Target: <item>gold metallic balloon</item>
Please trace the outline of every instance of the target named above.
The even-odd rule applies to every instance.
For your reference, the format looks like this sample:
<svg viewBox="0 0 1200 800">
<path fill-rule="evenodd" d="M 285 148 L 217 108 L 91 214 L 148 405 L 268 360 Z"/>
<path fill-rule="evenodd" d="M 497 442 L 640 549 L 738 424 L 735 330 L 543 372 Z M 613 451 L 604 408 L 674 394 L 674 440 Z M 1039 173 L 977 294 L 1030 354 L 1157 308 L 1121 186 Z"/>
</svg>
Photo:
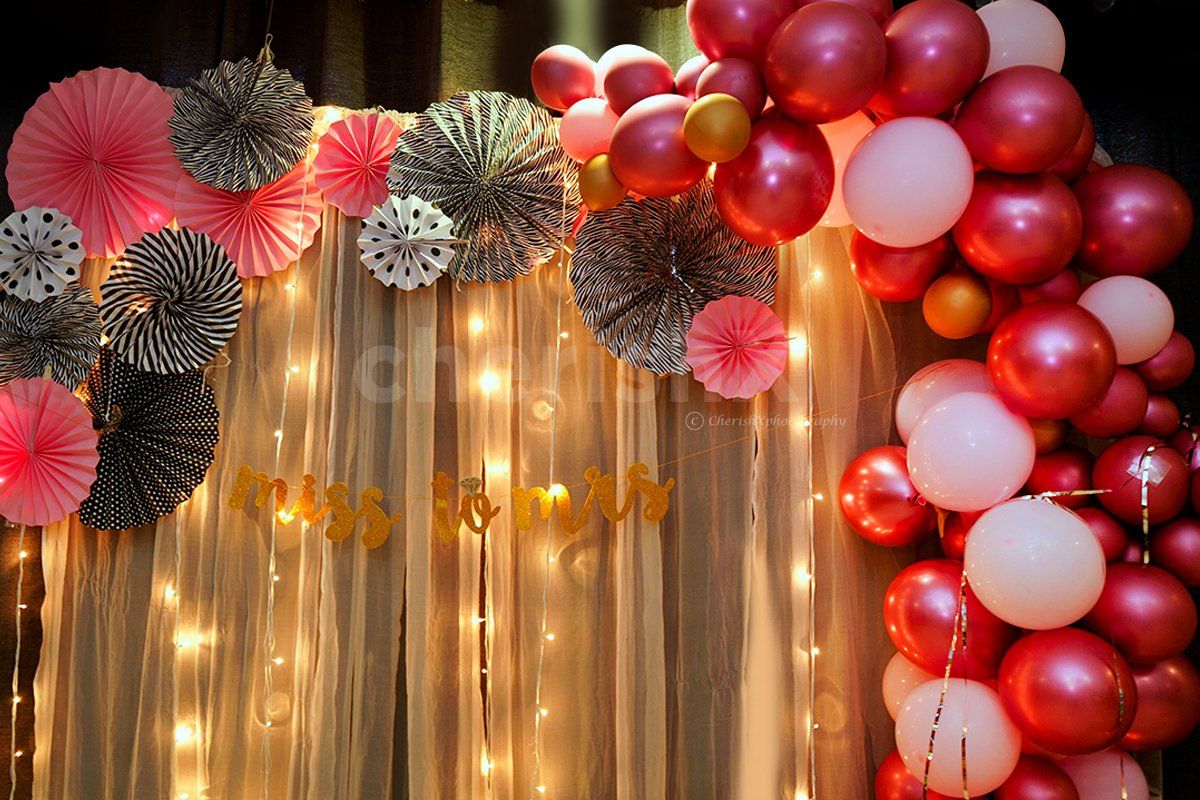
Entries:
<svg viewBox="0 0 1200 800">
<path fill-rule="evenodd" d="M 627 189 L 617 179 L 611 168 L 608 154 L 597 154 L 580 166 L 579 177 L 580 191 L 585 204 L 590 211 L 602 211 L 618 205 L 627 193 Z"/>
<path fill-rule="evenodd" d="M 989 317 L 992 305 L 990 292 L 984 280 L 974 273 L 963 270 L 943 275 L 933 282 L 925 293 L 922 305 L 924 317 L 930 328 L 941 336 L 951 339 L 962 339 L 980 332 Z"/>
<path fill-rule="evenodd" d="M 698 98 L 688 110 L 684 120 L 684 138 L 691 152 L 702 160 L 707 162 L 724 163 L 741 154 L 748 144 L 751 131 L 751 119 L 743 103 L 730 95 L 717 93 Z"/>
</svg>

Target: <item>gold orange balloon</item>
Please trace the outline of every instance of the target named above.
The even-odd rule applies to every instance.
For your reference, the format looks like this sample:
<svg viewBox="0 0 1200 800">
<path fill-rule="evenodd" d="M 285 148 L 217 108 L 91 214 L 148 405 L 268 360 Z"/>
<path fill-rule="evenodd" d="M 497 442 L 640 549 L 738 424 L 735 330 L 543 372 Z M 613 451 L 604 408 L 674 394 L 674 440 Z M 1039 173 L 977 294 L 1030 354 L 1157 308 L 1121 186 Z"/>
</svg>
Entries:
<svg viewBox="0 0 1200 800">
<path fill-rule="evenodd" d="M 984 280 L 972 272 L 958 271 L 941 276 L 931 284 L 924 296 L 922 307 L 925 320 L 932 330 L 945 338 L 962 339 L 980 332 L 988 319 L 992 305 L 990 292 Z"/>
<path fill-rule="evenodd" d="M 742 102 L 727 94 L 716 93 L 704 96 L 694 102 L 685 115 L 683 128 L 685 141 L 694 155 L 706 162 L 724 163 L 740 155 L 749 142 L 751 130 L 751 118 Z"/>
<path fill-rule="evenodd" d="M 1068 424 L 1064 420 L 1038 419 L 1029 418 L 1028 422 L 1033 430 L 1037 454 L 1044 454 L 1052 452 L 1060 448 L 1066 441 L 1069 431 Z"/>
<path fill-rule="evenodd" d="M 579 177 L 580 191 L 585 204 L 590 211 L 602 211 L 618 205 L 627 194 L 627 188 L 619 182 L 611 168 L 608 154 L 597 154 L 580 166 Z"/>
</svg>

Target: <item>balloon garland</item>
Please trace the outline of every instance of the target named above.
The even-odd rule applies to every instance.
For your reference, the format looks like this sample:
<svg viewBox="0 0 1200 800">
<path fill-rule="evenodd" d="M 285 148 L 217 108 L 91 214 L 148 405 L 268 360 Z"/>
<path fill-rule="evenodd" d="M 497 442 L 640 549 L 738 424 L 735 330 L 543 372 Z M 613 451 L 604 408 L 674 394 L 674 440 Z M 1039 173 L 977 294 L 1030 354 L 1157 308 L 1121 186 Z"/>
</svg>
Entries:
<svg viewBox="0 0 1200 800">
<path fill-rule="evenodd" d="M 922 561 L 901 572 L 887 592 L 884 620 L 898 652 L 884 676 L 884 694 L 897 725 L 897 748 L 876 774 L 876 797 L 1056 796 L 1147 797 L 1141 768 L 1123 753 L 1177 743 L 1200 722 L 1200 677 L 1181 655 L 1197 629 L 1197 610 L 1186 588 L 1200 584 L 1200 521 L 1200 487 L 1194 455 L 1200 435 L 1166 393 L 1183 384 L 1196 365 L 1193 345 L 1176 330 L 1169 298 L 1146 278 L 1178 258 L 1191 237 L 1194 209 L 1180 184 L 1157 169 L 1106 162 L 1079 94 L 1061 74 L 1066 40 L 1055 14 L 1033 0 L 997 0 L 976 11 L 956 0 L 918 0 L 893 13 L 891 0 L 687 0 L 687 21 L 699 54 L 671 76 L 663 59 L 641 47 L 621 44 L 594 63 L 575 47 L 550 47 L 533 62 L 530 82 L 542 103 L 564 114 L 559 138 L 579 166 L 581 196 L 591 212 L 683 193 L 710 173 L 719 216 L 735 234 L 756 245 L 779 245 L 822 225 L 854 225 L 849 251 L 853 275 L 865 293 L 885 302 L 920 302 L 927 324 L 946 339 L 989 336 L 986 361 L 940 361 L 914 374 L 897 397 L 896 425 L 904 446 L 874 446 L 847 465 L 838 494 L 850 527 L 874 544 L 905 547 L 937 533 L 946 558 Z M 1061 758 L 1060 762 L 1021 753 L 1022 742 Z"/>
</svg>

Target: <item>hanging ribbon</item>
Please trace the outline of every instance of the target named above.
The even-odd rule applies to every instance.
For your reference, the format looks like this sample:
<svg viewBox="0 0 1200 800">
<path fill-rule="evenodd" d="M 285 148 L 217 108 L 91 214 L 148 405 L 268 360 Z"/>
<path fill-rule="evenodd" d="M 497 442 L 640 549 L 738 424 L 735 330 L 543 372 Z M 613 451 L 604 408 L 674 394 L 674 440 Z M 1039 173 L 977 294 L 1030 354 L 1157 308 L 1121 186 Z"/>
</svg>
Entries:
<svg viewBox="0 0 1200 800">
<path fill-rule="evenodd" d="M 922 779 L 922 800 L 929 800 L 929 776 L 934 755 L 935 744 L 946 702 L 955 654 L 958 648 L 961 635 L 962 649 L 965 661 L 967 649 L 967 607 L 966 603 L 967 577 L 964 569 L 961 577 L 950 645 L 937 706 L 932 723 Z M 964 713 L 961 731 L 960 747 L 963 800 L 971 800 L 968 788 L 968 768 L 966 755 L 967 741 L 967 727 L 966 718 Z"/>
<path fill-rule="evenodd" d="M 1142 564 L 1150 564 L 1150 525 L 1148 499 L 1148 492 L 1150 483 L 1151 467 L 1151 461 L 1150 456 L 1162 445 L 1150 445 L 1143 452 L 1139 459 L 1138 466 L 1138 474 L 1140 481 L 1140 499 L 1142 523 Z"/>
</svg>

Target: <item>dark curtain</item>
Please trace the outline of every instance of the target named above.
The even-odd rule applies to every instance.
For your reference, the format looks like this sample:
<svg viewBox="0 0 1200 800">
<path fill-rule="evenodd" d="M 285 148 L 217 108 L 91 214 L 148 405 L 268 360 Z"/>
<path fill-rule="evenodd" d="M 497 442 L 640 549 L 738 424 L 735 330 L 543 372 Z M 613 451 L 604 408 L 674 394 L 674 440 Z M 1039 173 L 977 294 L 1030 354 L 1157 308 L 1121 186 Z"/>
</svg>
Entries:
<svg viewBox="0 0 1200 800">
<path fill-rule="evenodd" d="M 223 58 L 253 57 L 261 50 L 269 19 L 276 62 L 304 81 L 316 103 L 415 111 L 461 88 L 499 89 L 528 96 L 527 67 L 538 50 L 564 38 L 561 0 L 279 0 L 272 10 L 265 0 L 95 0 L 22 3 L 6 16 L 5 87 L 0 99 L 0 152 L 4 152 L 22 115 L 51 82 L 95 66 L 118 66 L 138 71 L 168 86 L 179 86 Z M 1067 30 L 1068 57 L 1064 72 L 1075 83 L 1095 121 L 1100 143 L 1116 161 L 1148 164 L 1171 172 L 1200 202 L 1200 129 L 1193 84 L 1200 71 L 1200 6 L 1189 0 L 1048 0 Z M 574 0 L 578 8 L 595 3 L 593 40 L 600 48 L 631 40 L 657 48 L 677 66 L 688 53 L 679 0 Z M 40 578 L 36 536 L 28 537 L 22 650 L 23 706 L 17 733 L 18 745 L 28 754 L 33 746 L 31 681 L 40 645 L 39 614 Z M 1194 242 L 1177 264 L 1154 277 L 1175 302 L 1178 329 L 1200 342 L 1200 285 L 1195 276 L 1200 249 Z M 890 309 L 903 376 L 951 349 L 924 331 L 918 308 Z M 10 664 L 14 643 L 16 532 L 4 530 L 0 558 L 0 664 Z M 1194 736 L 1165 756 L 1165 794 L 1169 799 L 1200 797 L 1200 737 Z M 1200 382 L 1195 376 L 1174 395 L 1184 411 L 1196 407 Z M 18 784 L 27 793 L 32 759 L 21 760 Z M 0 715 L 0 741 L 8 741 L 8 714 Z M 0 192 L 0 213 L 9 213 L 7 191 Z M 0 790 L 9 786 L 5 770 Z"/>
</svg>

